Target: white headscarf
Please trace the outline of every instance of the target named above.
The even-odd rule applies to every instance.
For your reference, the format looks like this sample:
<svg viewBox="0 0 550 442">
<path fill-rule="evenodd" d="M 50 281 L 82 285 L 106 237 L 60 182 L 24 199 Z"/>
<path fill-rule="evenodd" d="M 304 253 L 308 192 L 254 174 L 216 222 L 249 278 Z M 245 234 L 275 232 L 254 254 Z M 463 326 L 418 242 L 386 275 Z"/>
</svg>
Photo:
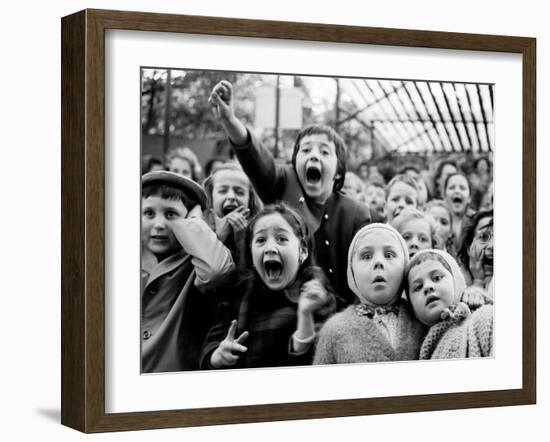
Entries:
<svg viewBox="0 0 550 442">
<path fill-rule="evenodd" d="M 352 268 L 352 260 L 353 254 L 358 245 L 359 241 L 368 234 L 376 230 L 384 230 L 389 232 L 395 236 L 402 248 L 405 261 L 405 265 L 404 268 L 407 268 L 409 257 L 408 249 L 405 241 L 396 229 L 388 224 L 378 223 L 373 223 L 365 226 L 357 232 L 351 242 L 348 252 L 347 279 L 349 288 L 356 296 L 360 297 L 360 291 L 355 278 Z"/>
<path fill-rule="evenodd" d="M 407 267 L 407 272 L 406 270 L 407 279 L 411 268 L 416 265 L 423 256 L 428 253 L 435 254 L 441 257 L 448 265 L 451 270 L 451 274 L 453 279 L 454 289 L 453 305 L 459 302 L 466 288 L 466 282 L 462 272 L 456 260 L 448 253 L 442 250 L 431 249 L 427 249 L 418 252 L 410 261 Z M 407 283 L 407 296 L 409 289 Z"/>
</svg>

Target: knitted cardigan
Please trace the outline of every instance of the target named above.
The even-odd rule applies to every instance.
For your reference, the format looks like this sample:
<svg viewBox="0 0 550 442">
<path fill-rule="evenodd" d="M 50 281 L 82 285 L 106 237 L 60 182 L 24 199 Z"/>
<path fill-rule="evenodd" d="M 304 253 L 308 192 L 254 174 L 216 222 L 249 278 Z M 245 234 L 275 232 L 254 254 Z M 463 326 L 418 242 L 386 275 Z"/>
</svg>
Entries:
<svg viewBox="0 0 550 442">
<path fill-rule="evenodd" d="M 350 306 L 343 311 L 329 318 L 320 331 L 313 364 L 332 364 L 389 361 L 412 360 L 418 359 L 419 349 L 426 332 L 426 327 L 414 318 L 406 301 L 400 299 L 398 313 L 397 348 L 393 348 L 388 339 L 376 324 L 376 317 L 372 319 L 366 316 L 361 316 L 356 313 L 354 306 Z"/>
<path fill-rule="evenodd" d="M 485 305 L 472 313 L 467 305 L 459 302 L 456 306 L 452 306 L 450 316 L 431 327 L 422 344 L 420 351 L 420 359 L 437 359 L 470 358 L 493 356 L 493 305 Z"/>
</svg>

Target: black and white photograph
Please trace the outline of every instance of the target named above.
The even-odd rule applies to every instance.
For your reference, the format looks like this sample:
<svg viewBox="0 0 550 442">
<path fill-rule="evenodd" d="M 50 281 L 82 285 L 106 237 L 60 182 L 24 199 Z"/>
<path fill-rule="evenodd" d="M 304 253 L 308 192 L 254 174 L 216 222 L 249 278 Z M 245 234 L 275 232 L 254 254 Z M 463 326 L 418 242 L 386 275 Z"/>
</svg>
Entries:
<svg viewBox="0 0 550 442">
<path fill-rule="evenodd" d="M 359 78 L 221 71 L 146 66 L 141 69 L 141 374 L 187 371 L 493 357 L 494 353 L 493 222 L 494 84 L 375 78 Z"/>
</svg>

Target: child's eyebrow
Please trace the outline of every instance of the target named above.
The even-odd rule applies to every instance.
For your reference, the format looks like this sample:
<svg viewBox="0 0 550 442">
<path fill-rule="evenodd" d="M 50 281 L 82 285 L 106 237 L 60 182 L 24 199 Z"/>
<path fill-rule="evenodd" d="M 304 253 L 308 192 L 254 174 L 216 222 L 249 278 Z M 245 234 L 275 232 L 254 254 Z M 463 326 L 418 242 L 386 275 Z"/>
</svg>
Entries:
<svg viewBox="0 0 550 442">
<path fill-rule="evenodd" d="M 278 233 L 282 232 L 286 233 L 290 233 L 289 230 L 284 227 L 274 227 L 275 232 Z"/>
</svg>

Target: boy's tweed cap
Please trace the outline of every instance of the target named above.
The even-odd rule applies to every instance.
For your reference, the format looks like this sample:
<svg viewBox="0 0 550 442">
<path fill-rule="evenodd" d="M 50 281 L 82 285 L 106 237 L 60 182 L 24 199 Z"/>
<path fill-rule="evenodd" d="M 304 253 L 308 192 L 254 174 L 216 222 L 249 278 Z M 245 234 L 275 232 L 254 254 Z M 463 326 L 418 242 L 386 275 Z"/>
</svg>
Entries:
<svg viewBox="0 0 550 442">
<path fill-rule="evenodd" d="M 177 173 L 166 171 L 153 171 L 147 173 L 142 176 L 142 186 L 155 183 L 165 184 L 182 190 L 192 199 L 196 201 L 204 211 L 207 207 L 207 197 L 205 192 L 201 186 L 196 182 Z"/>
</svg>

